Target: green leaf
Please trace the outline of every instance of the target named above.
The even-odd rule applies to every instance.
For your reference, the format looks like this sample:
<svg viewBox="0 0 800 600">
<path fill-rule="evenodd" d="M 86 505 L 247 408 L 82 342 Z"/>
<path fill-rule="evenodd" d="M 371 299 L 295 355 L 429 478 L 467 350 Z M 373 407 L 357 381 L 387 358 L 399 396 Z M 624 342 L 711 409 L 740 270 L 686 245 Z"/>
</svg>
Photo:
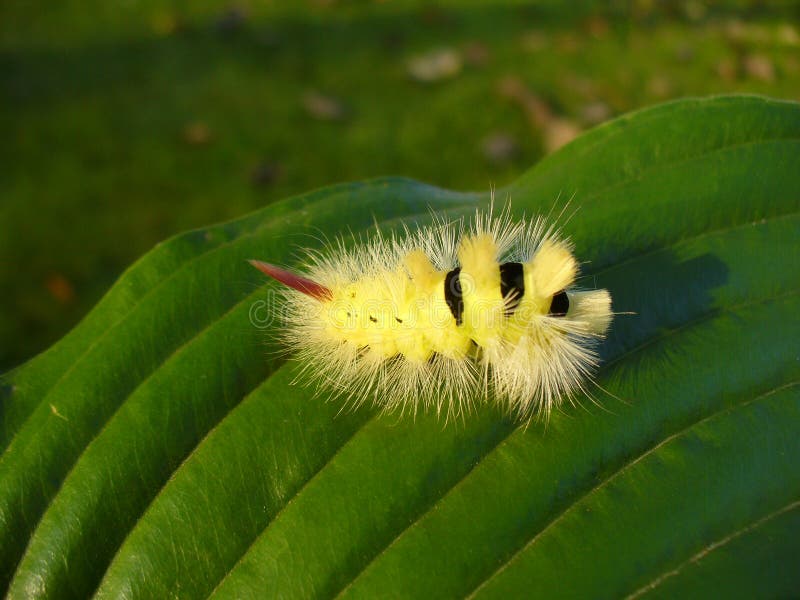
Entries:
<svg viewBox="0 0 800 600">
<path fill-rule="evenodd" d="M 245 218 L 172 238 L 134 264 L 87 318 L 55 347 L 0 379 L 2 457 L 0 461 L 0 581 L 11 597 L 228 597 L 395 596 L 399 597 L 618 596 L 789 595 L 800 589 L 796 558 L 800 545 L 800 295 L 797 243 L 800 238 L 800 105 L 753 97 L 722 97 L 675 102 L 629 115 L 593 130 L 542 162 L 509 188 L 497 191 L 498 202 L 510 196 L 516 214 L 574 211 L 564 230 L 575 241 L 589 284 L 610 289 L 618 314 L 606 343 L 594 398 L 523 429 L 488 405 L 457 423 L 442 423 L 435 415 L 383 416 L 371 408 L 340 412 L 341 402 L 292 384 L 296 369 L 275 344 L 275 324 L 255 327 L 274 288 L 244 261 L 252 257 L 291 266 L 297 246 L 322 247 L 323 238 L 430 221 L 429 207 L 456 217 L 488 204 L 490 194 L 456 194 L 398 178 L 340 185 L 279 202 Z"/>
</svg>

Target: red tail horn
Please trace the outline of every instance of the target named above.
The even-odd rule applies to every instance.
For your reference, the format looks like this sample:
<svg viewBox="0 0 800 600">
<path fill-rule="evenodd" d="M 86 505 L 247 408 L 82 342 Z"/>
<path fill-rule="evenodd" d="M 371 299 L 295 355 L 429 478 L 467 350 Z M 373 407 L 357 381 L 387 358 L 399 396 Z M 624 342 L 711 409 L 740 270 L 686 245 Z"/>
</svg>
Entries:
<svg viewBox="0 0 800 600">
<path fill-rule="evenodd" d="M 271 264 L 256 260 L 247 261 L 256 268 L 268 276 L 291 288 L 308 295 L 320 301 L 326 301 L 332 299 L 332 294 L 328 288 L 311 280 L 278 267 Z"/>
</svg>

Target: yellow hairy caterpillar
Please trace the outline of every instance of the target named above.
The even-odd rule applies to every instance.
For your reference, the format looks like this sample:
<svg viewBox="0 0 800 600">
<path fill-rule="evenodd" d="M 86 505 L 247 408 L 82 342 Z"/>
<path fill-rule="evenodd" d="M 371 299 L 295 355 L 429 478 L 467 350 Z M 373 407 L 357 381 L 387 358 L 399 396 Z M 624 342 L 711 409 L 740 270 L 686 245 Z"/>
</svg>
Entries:
<svg viewBox="0 0 800 600">
<path fill-rule="evenodd" d="M 470 223 L 435 220 L 434 225 L 387 238 L 380 234 L 348 250 L 342 240 L 324 253 L 310 253 L 307 268 L 302 276 L 254 259 L 250 264 L 282 283 L 283 319 L 282 338 L 303 364 L 300 377 L 344 394 L 356 405 L 369 401 L 387 411 L 426 408 L 456 416 L 470 410 L 476 401 L 493 398 L 518 418 L 547 417 L 560 400 L 581 390 L 597 364 L 596 343 L 605 333 L 612 318 L 610 293 L 606 290 L 580 290 L 573 287 L 579 268 L 570 243 L 542 218 L 514 222 L 505 210 L 498 218 L 479 211 Z"/>
</svg>

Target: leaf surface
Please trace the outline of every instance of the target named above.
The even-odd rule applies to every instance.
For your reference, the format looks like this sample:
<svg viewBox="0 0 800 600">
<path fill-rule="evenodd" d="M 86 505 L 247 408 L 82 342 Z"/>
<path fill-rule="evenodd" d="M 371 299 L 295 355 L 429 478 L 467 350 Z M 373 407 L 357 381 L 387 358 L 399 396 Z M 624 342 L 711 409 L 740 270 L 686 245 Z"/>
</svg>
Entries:
<svg viewBox="0 0 800 600">
<path fill-rule="evenodd" d="M 800 222 L 800 106 L 749 96 L 677 101 L 626 116 L 591 131 L 532 169 L 508 189 L 496 191 L 497 203 L 510 196 L 514 214 L 564 213 L 562 228 L 575 242 L 588 286 L 610 289 L 618 315 L 606 343 L 594 398 L 523 429 L 488 405 L 459 422 L 446 424 L 431 414 L 383 416 L 371 408 L 340 412 L 340 403 L 293 382 L 296 370 L 275 345 L 275 324 L 269 320 L 273 287 L 245 262 L 252 257 L 292 267 L 298 246 L 321 248 L 325 238 L 430 222 L 430 208 L 456 218 L 488 205 L 490 194 L 456 194 L 399 178 L 341 185 L 287 199 L 236 221 L 183 234 L 160 245 L 131 267 L 80 325 L 53 348 L 0 379 L 0 542 L 0 581 L 11 597 L 251 597 L 372 596 L 503 597 L 524 595 L 597 597 L 701 595 L 709 590 L 784 596 L 800 588 L 795 559 L 800 533 L 800 360 L 800 271 L 797 256 Z"/>
</svg>

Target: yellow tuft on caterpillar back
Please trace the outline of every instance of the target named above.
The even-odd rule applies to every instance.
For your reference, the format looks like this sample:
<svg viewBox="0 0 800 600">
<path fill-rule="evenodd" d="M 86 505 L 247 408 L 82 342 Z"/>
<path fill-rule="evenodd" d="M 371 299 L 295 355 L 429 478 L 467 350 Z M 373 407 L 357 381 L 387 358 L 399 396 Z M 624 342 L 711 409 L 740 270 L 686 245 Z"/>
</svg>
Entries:
<svg viewBox="0 0 800 600">
<path fill-rule="evenodd" d="M 368 401 L 389 411 L 397 409 L 416 411 L 420 405 L 458 416 L 481 399 L 496 399 L 520 419 L 549 414 L 561 399 L 580 391 L 596 365 L 595 342 L 604 335 L 612 318 L 610 293 L 606 290 L 577 290 L 573 286 L 579 270 L 571 246 L 541 220 L 513 222 L 506 213 L 494 218 L 490 212 L 477 214 L 470 226 L 442 221 L 401 238 L 379 236 L 348 251 L 341 243 L 326 254 L 313 254 L 306 274 L 297 275 L 260 261 L 250 261 L 261 271 L 285 284 L 282 337 L 303 365 L 301 378 L 343 393 L 356 405 Z"/>
</svg>

